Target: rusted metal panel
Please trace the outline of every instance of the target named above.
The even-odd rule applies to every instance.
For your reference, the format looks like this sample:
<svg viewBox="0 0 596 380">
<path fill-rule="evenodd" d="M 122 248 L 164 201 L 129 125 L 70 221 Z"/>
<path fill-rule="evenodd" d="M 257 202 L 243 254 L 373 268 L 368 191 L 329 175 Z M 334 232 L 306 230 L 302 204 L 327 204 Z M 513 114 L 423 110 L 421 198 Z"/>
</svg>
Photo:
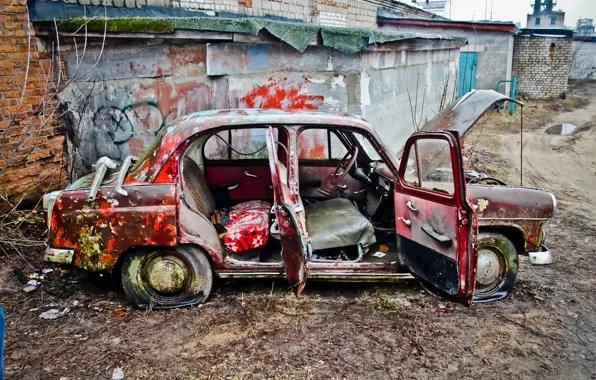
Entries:
<svg viewBox="0 0 596 380">
<path fill-rule="evenodd" d="M 50 226 L 50 246 L 54 248 L 70 248 L 75 250 L 74 265 L 90 271 L 108 271 L 112 269 L 121 254 L 131 247 L 152 246 L 172 246 L 177 244 L 176 202 L 176 188 L 172 183 L 162 185 L 125 186 L 128 196 L 124 196 L 114 191 L 114 187 L 101 187 L 96 198 L 92 200 L 87 200 L 88 190 L 68 190 L 61 193 L 54 205 Z"/>
<path fill-rule="evenodd" d="M 542 241 L 542 233 L 545 223 L 553 217 L 556 211 L 556 201 L 552 194 L 544 190 L 522 187 L 468 185 L 469 193 L 472 203 L 478 207 L 479 227 L 511 227 L 517 230 L 523 235 L 525 242 L 525 252 L 539 250 Z"/>
<path fill-rule="evenodd" d="M 523 106 L 524 104 L 492 90 L 474 90 L 463 97 L 455 106 L 440 113 L 421 129 L 423 131 L 430 131 L 453 130 L 458 132 L 463 137 L 467 132 L 476 122 L 491 106 L 500 101 L 507 101 L 514 102 Z"/>
<path fill-rule="evenodd" d="M 210 220 L 206 217 L 191 210 L 182 199 L 179 202 L 179 244 L 195 244 L 201 246 L 210 256 L 216 268 L 224 265 L 224 249 L 216 231 Z"/>
<path fill-rule="evenodd" d="M 299 72 L 359 72 L 361 68 L 360 54 L 345 54 L 339 51 L 322 46 L 309 46 L 303 54 L 288 45 L 282 44 L 252 44 L 218 43 L 216 44 L 207 44 L 207 75 L 214 75 L 253 74 L 251 73 L 288 71 Z"/>
</svg>

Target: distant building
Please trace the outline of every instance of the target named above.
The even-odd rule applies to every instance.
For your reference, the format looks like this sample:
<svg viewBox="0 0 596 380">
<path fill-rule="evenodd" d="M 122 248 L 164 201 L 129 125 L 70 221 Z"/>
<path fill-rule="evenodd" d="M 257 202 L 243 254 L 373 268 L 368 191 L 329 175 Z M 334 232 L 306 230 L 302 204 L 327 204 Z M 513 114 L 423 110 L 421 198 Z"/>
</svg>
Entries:
<svg viewBox="0 0 596 380">
<path fill-rule="evenodd" d="M 532 14 L 528 14 L 527 19 L 527 28 L 537 29 L 538 28 L 564 28 L 565 12 L 553 9 L 556 4 L 553 0 L 535 0 L 534 11 Z"/>
<path fill-rule="evenodd" d="M 437 15 L 444 17 L 450 17 L 450 0 L 412 0 L 412 4 L 413 3 L 417 5 L 422 9 L 428 12 L 431 12 Z"/>
<path fill-rule="evenodd" d="M 593 24 L 593 19 L 589 19 L 585 18 L 587 19 L 579 19 L 577 23 L 575 31 L 577 36 L 592 36 L 596 35 L 595 30 L 595 28 Z"/>
</svg>

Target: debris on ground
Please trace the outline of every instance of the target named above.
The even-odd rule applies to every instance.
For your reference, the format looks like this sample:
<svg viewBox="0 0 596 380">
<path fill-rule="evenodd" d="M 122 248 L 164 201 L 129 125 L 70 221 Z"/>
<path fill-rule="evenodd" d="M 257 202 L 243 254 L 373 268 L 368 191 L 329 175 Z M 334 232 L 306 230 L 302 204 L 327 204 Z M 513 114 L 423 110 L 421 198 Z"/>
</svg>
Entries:
<svg viewBox="0 0 596 380">
<path fill-rule="evenodd" d="M 123 369 L 119 367 L 115 367 L 112 374 L 112 380 L 121 380 L 125 378 Z"/>
<path fill-rule="evenodd" d="M 25 293 L 29 293 L 37 289 L 40 284 L 37 280 L 30 280 L 26 283 L 28 284 L 23 288 L 23 290 Z"/>
<path fill-rule="evenodd" d="M 60 318 L 68 314 L 70 310 L 70 308 L 66 307 L 62 309 L 50 309 L 40 314 L 39 317 L 40 318 L 48 320 L 51 320 Z"/>
</svg>

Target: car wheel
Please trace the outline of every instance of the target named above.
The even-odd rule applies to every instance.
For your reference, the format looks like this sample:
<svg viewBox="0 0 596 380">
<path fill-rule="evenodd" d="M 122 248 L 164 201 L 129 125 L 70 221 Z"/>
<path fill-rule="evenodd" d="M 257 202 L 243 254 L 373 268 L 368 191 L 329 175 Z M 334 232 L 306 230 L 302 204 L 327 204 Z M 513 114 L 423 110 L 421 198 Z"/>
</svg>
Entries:
<svg viewBox="0 0 596 380">
<path fill-rule="evenodd" d="M 197 248 L 180 246 L 171 248 L 159 248 L 144 250 L 136 250 L 127 254 L 122 263 L 122 285 L 127 296 L 135 307 L 144 308 L 165 309 L 202 304 L 208 297 L 212 287 L 213 275 L 210 263 L 204 252 Z"/>
<path fill-rule="evenodd" d="M 474 298 L 474 302 L 483 302 L 499 300 L 506 298 L 511 291 L 515 282 L 518 270 L 518 259 L 516 247 L 507 237 L 499 233 L 489 232 L 481 232 L 478 236 L 478 255 Z"/>
</svg>

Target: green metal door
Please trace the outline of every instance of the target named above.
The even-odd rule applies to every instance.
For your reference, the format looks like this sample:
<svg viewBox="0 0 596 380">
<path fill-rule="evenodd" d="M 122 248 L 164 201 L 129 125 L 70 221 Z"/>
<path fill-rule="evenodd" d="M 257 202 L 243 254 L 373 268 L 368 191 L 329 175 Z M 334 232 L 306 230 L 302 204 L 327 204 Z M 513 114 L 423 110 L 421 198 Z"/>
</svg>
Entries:
<svg viewBox="0 0 596 380">
<path fill-rule="evenodd" d="M 461 97 L 471 90 L 475 88 L 476 84 L 477 52 L 460 52 L 459 74 L 458 97 Z"/>
</svg>

